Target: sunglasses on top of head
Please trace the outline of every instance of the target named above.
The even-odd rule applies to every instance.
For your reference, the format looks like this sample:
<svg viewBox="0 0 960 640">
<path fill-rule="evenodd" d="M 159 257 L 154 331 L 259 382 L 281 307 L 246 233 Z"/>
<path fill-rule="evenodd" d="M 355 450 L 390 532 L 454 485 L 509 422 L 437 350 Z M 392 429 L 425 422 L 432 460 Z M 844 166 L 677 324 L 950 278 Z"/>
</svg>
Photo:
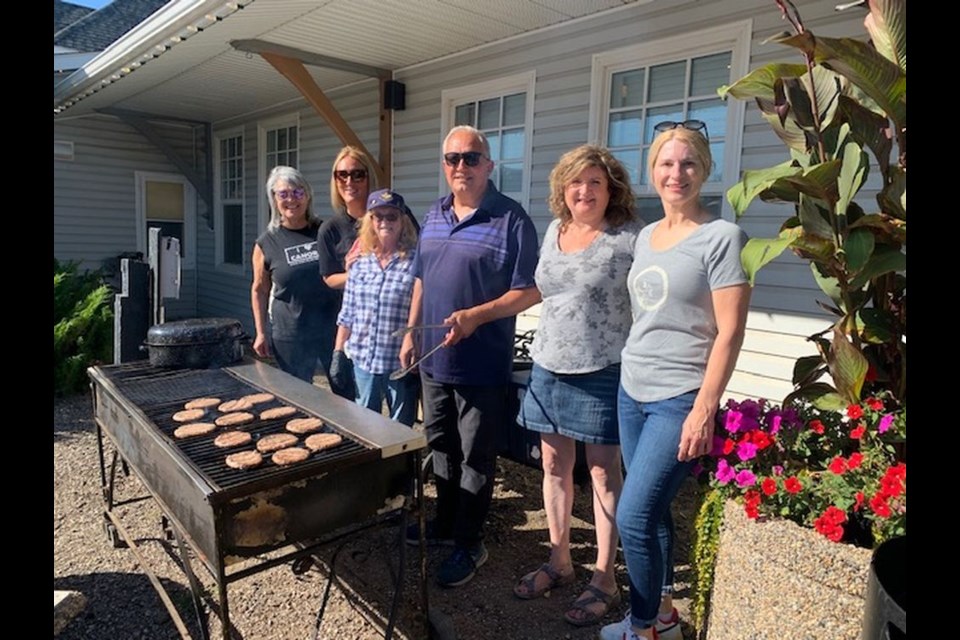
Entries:
<svg viewBox="0 0 960 640">
<path fill-rule="evenodd" d="M 654 126 L 654 130 L 658 133 L 678 128 L 682 128 L 700 133 L 709 141 L 709 137 L 706 124 L 703 120 L 691 119 L 680 122 L 676 121 L 664 121 L 660 122 Z"/>
<path fill-rule="evenodd" d="M 300 188 L 296 188 L 292 190 L 283 189 L 285 190 L 274 191 L 274 194 L 281 200 L 293 199 L 300 200 L 304 199 L 306 193 L 304 189 Z"/>
<path fill-rule="evenodd" d="M 484 156 L 483 152 L 475 151 L 469 151 L 461 153 L 451 152 L 443 155 L 444 162 L 449 166 L 455 168 L 460 164 L 461 160 L 469 167 L 476 167 Z"/>
<path fill-rule="evenodd" d="M 352 170 L 335 170 L 333 173 L 334 177 L 341 183 L 346 183 L 348 178 L 350 178 L 356 182 L 362 181 L 366 179 L 368 174 L 365 169 L 354 169 Z"/>
</svg>

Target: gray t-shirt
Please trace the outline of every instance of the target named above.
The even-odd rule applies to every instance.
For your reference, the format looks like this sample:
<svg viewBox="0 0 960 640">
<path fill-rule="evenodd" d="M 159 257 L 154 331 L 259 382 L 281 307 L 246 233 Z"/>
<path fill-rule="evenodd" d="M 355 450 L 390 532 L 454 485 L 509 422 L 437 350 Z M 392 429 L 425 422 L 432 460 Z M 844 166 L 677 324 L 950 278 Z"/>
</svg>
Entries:
<svg viewBox="0 0 960 640">
<path fill-rule="evenodd" d="M 538 327 L 531 349 L 531 356 L 538 365 L 554 373 L 575 374 L 598 371 L 618 361 L 632 322 L 626 281 L 633 257 L 635 243 L 642 223 L 636 221 L 605 230 L 585 249 L 572 253 L 562 253 L 558 246 L 559 220 L 554 220 L 546 231 L 535 278 L 543 299 Z"/>
<path fill-rule="evenodd" d="M 703 224 L 674 246 L 663 251 L 654 251 L 650 245 L 651 234 L 660 222 L 644 227 L 637 241 L 635 256 L 628 278 L 628 284 L 634 320 L 622 356 L 621 382 L 628 395 L 639 402 L 653 402 L 668 399 L 699 388 L 702 383 L 707 363 L 717 332 L 711 292 L 721 288 L 742 284 L 748 281 L 740 262 L 740 253 L 747 240 L 746 234 L 736 225 L 718 218 Z"/>
</svg>

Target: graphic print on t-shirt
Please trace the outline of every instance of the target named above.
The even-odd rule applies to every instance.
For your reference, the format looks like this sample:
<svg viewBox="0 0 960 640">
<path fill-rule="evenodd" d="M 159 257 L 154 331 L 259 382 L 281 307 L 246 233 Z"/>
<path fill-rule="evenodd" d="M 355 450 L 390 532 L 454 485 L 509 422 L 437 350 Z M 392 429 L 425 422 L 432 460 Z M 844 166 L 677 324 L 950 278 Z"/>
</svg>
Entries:
<svg viewBox="0 0 960 640">
<path fill-rule="evenodd" d="M 636 274 L 630 283 L 630 290 L 639 307 L 646 311 L 654 311 L 664 304 L 667 298 L 669 285 L 666 271 L 659 266 L 649 266 Z"/>
<path fill-rule="evenodd" d="M 284 250 L 288 266 L 294 266 L 306 263 L 315 262 L 319 261 L 319 254 L 316 240 L 310 242 L 289 247 Z"/>
</svg>

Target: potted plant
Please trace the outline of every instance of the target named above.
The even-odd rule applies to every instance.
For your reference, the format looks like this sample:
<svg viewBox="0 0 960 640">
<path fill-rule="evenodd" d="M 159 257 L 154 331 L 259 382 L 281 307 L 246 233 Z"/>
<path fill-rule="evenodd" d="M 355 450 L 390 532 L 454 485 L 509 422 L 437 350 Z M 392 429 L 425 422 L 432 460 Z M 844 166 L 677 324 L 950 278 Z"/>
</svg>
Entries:
<svg viewBox="0 0 960 640">
<path fill-rule="evenodd" d="M 810 528 L 817 543 L 849 542 L 868 548 L 906 532 L 906 78 L 905 0 L 869 0 L 849 4 L 868 7 L 865 25 L 872 42 L 816 36 L 807 29 L 791 1 L 774 0 L 791 29 L 772 40 L 799 50 L 802 64 L 774 63 L 758 68 L 730 86 L 719 88 L 720 96 L 754 100 L 765 120 L 789 149 L 789 159 L 773 167 L 747 172 L 726 195 L 739 219 L 754 200 L 789 203 L 792 207 L 776 238 L 749 240 L 741 259 L 752 283 L 762 267 L 789 249 L 807 263 L 825 299 L 816 303 L 835 319 L 828 328 L 809 337 L 818 354 L 797 359 L 793 373 L 794 390 L 778 406 L 764 401 L 733 402 L 720 412 L 713 457 L 702 470 L 712 489 L 699 514 L 695 561 L 699 575 L 694 610 L 700 627 L 704 623 L 720 523 L 731 507 L 724 499 L 734 498 L 745 521 L 786 519 Z M 860 193 L 872 171 L 878 175 L 875 203 L 868 205 Z"/>
</svg>

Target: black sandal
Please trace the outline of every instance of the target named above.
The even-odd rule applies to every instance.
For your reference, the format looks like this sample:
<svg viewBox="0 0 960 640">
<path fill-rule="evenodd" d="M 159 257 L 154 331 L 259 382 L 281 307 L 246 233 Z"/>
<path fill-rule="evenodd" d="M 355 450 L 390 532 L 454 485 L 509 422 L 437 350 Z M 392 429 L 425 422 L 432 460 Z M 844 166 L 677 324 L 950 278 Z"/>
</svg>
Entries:
<svg viewBox="0 0 960 640">
<path fill-rule="evenodd" d="M 544 563 L 539 568 L 523 577 L 514 589 L 514 595 L 519 598 L 527 600 L 539 598 L 549 591 L 554 588 L 571 584 L 575 581 L 575 570 L 566 575 L 561 574 L 551 567 L 549 563 Z M 536 584 L 537 578 L 540 573 L 544 573 L 551 579 L 542 589 L 536 589 Z"/>
<path fill-rule="evenodd" d="M 621 601 L 621 594 L 619 588 L 609 594 L 592 585 L 588 584 L 580 597 L 572 603 L 570 608 L 564 615 L 564 619 L 573 626 L 584 627 L 594 625 L 601 621 L 611 610 L 619 605 Z M 603 605 L 602 611 L 598 613 L 587 608 L 598 603 Z M 570 614 L 576 610 L 582 614 L 576 617 Z M 588 597 L 583 597 L 585 593 L 589 593 Z"/>
</svg>

